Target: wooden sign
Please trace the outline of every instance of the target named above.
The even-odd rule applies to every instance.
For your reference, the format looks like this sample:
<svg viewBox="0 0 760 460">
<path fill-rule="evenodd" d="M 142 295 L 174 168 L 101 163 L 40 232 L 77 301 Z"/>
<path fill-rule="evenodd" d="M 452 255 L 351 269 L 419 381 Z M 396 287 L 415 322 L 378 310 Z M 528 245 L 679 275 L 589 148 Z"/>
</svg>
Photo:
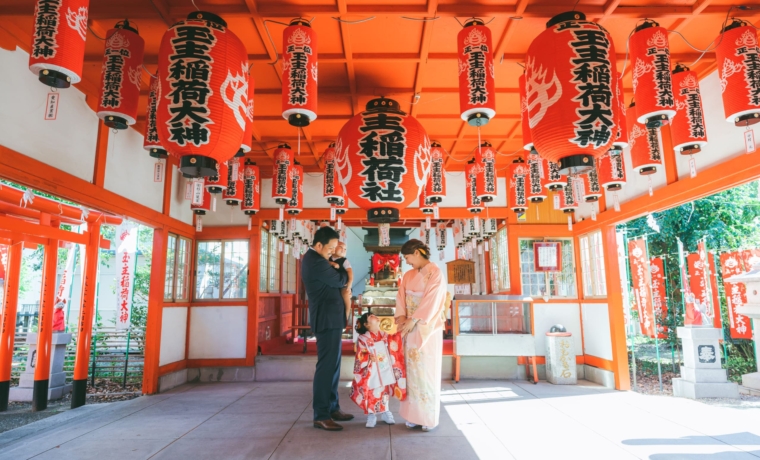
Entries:
<svg viewBox="0 0 760 460">
<path fill-rule="evenodd" d="M 534 250 L 534 270 L 538 272 L 543 271 L 561 271 L 562 264 L 561 255 L 561 243 L 557 242 L 533 242 Z"/>
<path fill-rule="evenodd" d="M 475 283 L 475 263 L 471 261 L 459 259 L 451 262 L 447 262 L 447 271 L 448 283 L 453 284 L 462 284 Z"/>
</svg>

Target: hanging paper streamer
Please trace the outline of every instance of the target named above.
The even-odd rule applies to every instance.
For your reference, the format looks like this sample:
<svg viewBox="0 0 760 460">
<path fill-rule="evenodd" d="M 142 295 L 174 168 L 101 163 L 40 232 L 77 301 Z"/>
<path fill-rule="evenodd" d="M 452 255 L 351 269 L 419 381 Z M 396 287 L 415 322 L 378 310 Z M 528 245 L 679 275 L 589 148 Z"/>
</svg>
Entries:
<svg viewBox="0 0 760 460">
<path fill-rule="evenodd" d="M 279 221 L 283 221 L 284 219 L 284 206 L 281 205 L 279 209 L 279 217 L 278 219 Z"/>
<path fill-rule="evenodd" d="M 378 225 L 379 233 L 379 246 L 384 247 L 390 246 L 390 224 L 385 223 Z"/>
<path fill-rule="evenodd" d="M 613 197 L 613 201 L 614 209 L 616 212 L 620 212 L 621 211 L 618 194 L 614 192 Z"/>
<path fill-rule="evenodd" d="M 252 218 L 253 217 L 249 216 L 248 221 L 248 231 L 251 231 L 252 227 Z"/>
<path fill-rule="evenodd" d="M 751 129 L 747 129 L 744 134 L 745 144 L 745 153 L 749 154 L 754 152 L 756 149 L 754 137 L 754 131 Z"/>
<path fill-rule="evenodd" d="M 204 186 L 202 178 L 201 180 L 194 180 L 192 183 L 192 198 L 191 205 L 195 205 L 199 206 L 203 204 L 204 192 Z"/>
<path fill-rule="evenodd" d="M 430 229 L 431 227 L 431 218 L 428 216 L 425 221 L 425 227 L 426 229 Z"/>
<path fill-rule="evenodd" d="M 331 207 L 330 210 L 330 221 L 332 222 L 336 220 L 336 209 L 333 207 Z"/>
<path fill-rule="evenodd" d="M 441 219 L 440 218 L 440 210 L 438 205 L 436 204 L 433 209 L 434 218 L 437 220 Z"/>
<path fill-rule="evenodd" d="M 573 221 L 572 216 L 568 215 L 568 230 L 571 231 L 572 231 L 573 227 Z"/>
<path fill-rule="evenodd" d="M 337 227 L 339 230 L 342 226 L 342 218 L 339 216 L 338 215 L 337 222 Z"/>
<path fill-rule="evenodd" d="M 653 190 L 651 176 L 648 176 L 648 188 L 649 196 L 653 196 Z"/>
<path fill-rule="evenodd" d="M 202 232 L 203 227 L 201 215 L 196 215 L 196 231 L 198 232 Z"/>
<path fill-rule="evenodd" d="M 696 162 L 692 155 L 689 160 L 690 176 L 692 178 L 696 178 L 697 174 Z"/>
</svg>

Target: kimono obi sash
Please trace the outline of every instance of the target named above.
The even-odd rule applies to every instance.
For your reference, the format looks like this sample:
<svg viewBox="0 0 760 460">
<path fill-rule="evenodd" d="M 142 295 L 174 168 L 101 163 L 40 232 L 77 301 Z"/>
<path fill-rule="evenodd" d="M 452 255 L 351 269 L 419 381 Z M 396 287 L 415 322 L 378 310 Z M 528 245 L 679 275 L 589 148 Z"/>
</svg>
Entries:
<svg viewBox="0 0 760 460">
<path fill-rule="evenodd" d="M 406 306 L 407 312 L 407 316 L 412 316 L 417 309 L 423 297 L 423 293 L 414 291 L 406 290 L 405 293 Z"/>
<path fill-rule="evenodd" d="M 372 357 L 376 358 L 378 362 L 372 362 L 372 371 L 367 382 L 370 389 L 374 389 L 391 385 L 396 384 L 396 380 L 393 369 L 393 365 L 391 356 L 385 341 L 375 341 L 367 340 L 365 343 Z"/>
</svg>

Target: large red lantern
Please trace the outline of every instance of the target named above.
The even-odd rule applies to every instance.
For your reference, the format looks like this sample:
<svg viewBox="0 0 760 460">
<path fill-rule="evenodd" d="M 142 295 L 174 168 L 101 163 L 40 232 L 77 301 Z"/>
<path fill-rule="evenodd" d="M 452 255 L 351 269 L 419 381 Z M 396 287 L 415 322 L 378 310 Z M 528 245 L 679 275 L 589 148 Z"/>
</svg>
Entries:
<svg viewBox="0 0 760 460">
<path fill-rule="evenodd" d="M 48 86 L 58 88 L 67 88 L 73 83 L 77 83 L 81 81 L 88 24 L 88 14 L 89 0 L 36 0 L 29 61 L 29 68 L 33 73 L 38 75 L 39 81 Z"/>
<path fill-rule="evenodd" d="M 614 100 L 616 59 L 611 36 L 601 25 L 586 21 L 583 13 L 573 11 L 556 16 L 547 23 L 547 27 L 530 45 L 526 58 L 526 92 L 528 103 L 529 128 L 536 149 L 547 160 L 559 163 L 561 172 L 582 173 L 593 167 L 594 159 L 605 153 L 611 147 L 615 131 L 615 112 L 617 108 Z"/>
<path fill-rule="evenodd" d="M 331 142 L 323 156 L 325 163 L 323 191 L 323 195 L 329 204 L 334 204 L 341 200 L 343 196 L 343 188 L 340 182 L 337 165 L 335 158 L 335 143 Z"/>
<path fill-rule="evenodd" d="M 623 154 L 614 154 L 611 152 L 599 158 L 597 162 L 597 168 L 600 185 L 609 191 L 616 191 L 621 189 L 626 182 L 624 158 Z"/>
<path fill-rule="evenodd" d="M 616 122 L 616 133 L 612 148 L 610 149 L 621 153 L 627 147 L 629 143 L 627 127 L 626 109 L 622 78 L 620 74 L 616 72 L 617 87 L 616 94 L 617 111 L 615 112 Z"/>
<path fill-rule="evenodd" d="M 664 124 L 676 114 L 675 107 L 671 74 L 668 31 L 656 22 L 648 19 L 636 27 L 635 31 L 629 40 L 629 45 L 632 70 L 632 80 L 636 109 L 635 114 L 638 122 L 650 128 L 658 128 Z"/>
<path fill-rule="evenodd" d="M 545 185 L 550 191 L 556 191 L 561 190 L 564 186 L 566 182 L 563 176 L 560 172 L 560 168 L 559 164 L 547 160 L 546 162 L 548 174 Z"/>
<path fill-rule="evenodd" d="M 246 159 L 243 180 L 243 199 L 241 202 L 241 210 L 247 215 L 253 215 L 259 212 L 261 203 L 260 193 L 261 183 L 261 179 L 259 167 L 250 159 Z"/>
<path fill-rule="evenodd" d="M 491 32 L 481 19 L 471 18 L 465 22 L 464 28 L 458 33 L 457 42 L 459 77 L 460 104 L 461 118 L 472 126 L 483 126 L 496 115 L 493 51 Z"/>
<path fill-rule="evenodd" d="M 395 100 L 381 98 L 371 100 L 367 103 L 366 110 L 350 119 L 340 131 L 336 145 L 336 156 L 341 183 L 350 199 L 357 205 L 366 210 L 369 222 L 388 223 L 398 221 L 400 209 L 408 207 L 419 195 L 421 189 L 425 186 L 430 167 L 430 142 L 422 125 L 413 117 L 405 115 Z"/>
<path fill-rule="evenodd" d="M 159 139 L 166 150 L 173 155 L 180 157 L 180 171 L 193 176 L 208 176 L 215 173 L 215 164 L 230 159 L 239 150 L 245 128 L 248 73 L 247 51 L 239 38 L 226 27 L 226 21 L 211 13 L 196 11 L 189 14 L 188 18 L 173 25 L 163 36 L 158 54 L 158 76 L 161 87 L 157 115 Z"/>
<path fill-rule="evenodd" d="M 466 185 L 466 209 L 470 212 L 474 214 L 480 213 L 483 209 L 482 201 L 477 197 L 477 184 L 480 166 L 472 159 L 467 165 L 465 169 Z"/>
<path fill-rule="evenodd" d="M 97 115 L 109 128 L 118 129 L 126 129 L 136 122 L 138 104 L 142 80 L 142 69 L 144 50 L 144 40 L 127 20 L 119 22 L 113 29 L 108 30 L 106 36 L 99 97 Z"/>
<path fill-rule="evenodd" d="M 446 194 L 445 158 L 446 154 L 440 143 L 433 141 L 431 144 L 431 160 L 430 173 L 425 188 L 425 192 L 427 199 L 434 203 L 441 203 Z"/>
<path fill-rule="evenodd" d="M 718 74 L 720 78 L 725 117 L 727 122 L 733 123 L 737 126 L 746 126 L 754 124 L 760 121 L 760 74 L 758 70 L 758 61 L 760 61 L 760 49 L 758 45 L 757 32 L 752 24 L 732 17 L 732 22 L 722 30 L 722 37 L 717 38 L 716 58 Z"/>
<path fill-rule="evenodd" d="M 228 176 L 228 162 L 218 162 L 216 172 L 212 175 L 207 177 L 204 182 L 205 186 L 209 193 L 216 194 L 222 193 L 227 189 L 229 177 Z"/>
<path fill-rule="evenodd" d="M 227 177 L 227 187 L 222 193 L 222 197 L 225 201 L 227 205 L 236 206 L 242 202 L 244 196 L 243 183 L 244 169 L 240 163 L 240 158 L 232 158 L 228 160 Z"/>
<path fill-rule="evenodd" d="M 244 132 L 240 148 L 236 154 L 237 157 L 244 157 L 244 155 L 252 150 L 253 125 L 254 107 L 254 80 L 249 70 L 248 78 L 246 102 L 245 103 L 245 116 L 244 121 L 245 125 Z"/>
<path fill-rule="evenodd" d="M 529 201 L 533 203 L 541 203 L 546 199 L 547 195 L 545 188 L 546 178 L 548 165 L 546 160 L 541 157 L 534 148 L 528 155 L 527 159 L 528 167 L 528 173 L 526 181 L 526 195 Z"/>
<path fill-rule="evenodd" d="M 299 18 L 291 21 L 289 26 L 283 31 L 282 76 L 282 115 L 291 125 L 299 127 L 307 126 L 317 118 L 317 90 L 318 70 L 317 36 L 308 21 Z"/>
<path fill-rule="evenodd" d="M 533 150 L 534 145 L 532 139 L 530 128 L 528 113 L 528 101 L 526 92 L 525 77 L 525 73 L 522 73 L 519 78 L 520 115 L 523 144 L 523 148 L 528 151 Z"/>
<path fill-rule="evenodd" d="M 478 170 L 479 174 L 477 182 L 477 191 L 478 197 L 482 202 L 487 203 L 491 202 L 497 197 L 497 188 L 496 165 L 495 151 L 489 142 L 485 141 L 476 149 L 475 158 L 475 163 L 479 166 Z"/>
<path fill-rule="evenodd" d="M 150 80 L 150 85 L 146 113 L 146 117 L 143 148 L 148 151 L 150 156 L 159 159 L 166 158 L 168 155 L 161 145 L 158 136 L 156 118 L 157 103 L 159 88 L 158 79 L 152 76 Z"/>
<path fill-rule="evenodd" d="M 528 173 L 528 168 L 522 158 L 518 157 L 509 167 L 509 172 L 508 176 L 509 184 L 509 196 L 508 200 L 510 208 L 517 213 L 525 212 L 528 207 L 528 201 L 526 195 L 526 185 Z"/>
<path fill-rule="evenodd" d="M 285 209 L 289 215 L 296 215 L 303 211 L 303 182 L 304 174 L 303 167 L 296 162 L 294 166 L 290 170 L 290 179 L 292 184 L 291 193 L 291 199 L 285 204 Z"/>
<path fill-rule="evenodd" d="M 588 171 L 587 174 L 581 175 L 575 178 L 576 181 L 582 181 L 583 191 L 583 198 L 585 202 L 597 202 L 602 195 L 602 188 L 599 181 L 599 177 L 595 168 Z"/>
<path fill-rule="evenodd" d="M 565 184 L 558 192 L 560 205 L 559 209 L 565 213 L 574 213 L 579 206 L 576 187 L 574 178 L 568 175 L 563 177 Z"/>
<path fill-rule="evenodd" d="M 273 167 L 272 190 L 272 196 L 277 204 L 282 205 L 286 204 L 292 197 L 292 182 L 290 176 L 290 170 L 294 164 L 294 153 L 288 144 L 280 144 L 273 154 L 274 163 Z"/>
<path fill-rule="evenodd" d="M 697 74 L 686 67 L 679 64 L 674 68 L 672 79 L 675 97 L 677 114 L 671 121 L 671 138 L 675 152 L 687 155 L 695 154 L 701 151 L 702 146 L 707 144 L 707 140 L 702 102 Z"/>
<path fill-rule="evenodd" d="M 660 139 L 660 131 L 656 128 L 648 128 L 643 124 L 639 123 L 634 115 L 635 113 L 635 105 L 633 102 L 630 106 L 627 120 L 629 128 L 629 141 L 632 165 L 633 169 L 643 175 L 648 175 L 653 174 L 657 171 L 657 167 L 662 165 L 662 155 Z"/>
</svg>

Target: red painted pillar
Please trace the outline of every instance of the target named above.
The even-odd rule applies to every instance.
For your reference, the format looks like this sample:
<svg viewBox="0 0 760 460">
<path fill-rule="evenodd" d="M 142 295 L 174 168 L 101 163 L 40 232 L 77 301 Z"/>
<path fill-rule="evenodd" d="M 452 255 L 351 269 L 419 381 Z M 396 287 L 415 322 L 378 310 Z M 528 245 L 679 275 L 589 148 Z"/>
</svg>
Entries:
<svg viewBox="0 0 760 460">
<path fill-rule="evenodd" d="M 142 390 L 144 394 L 153 394 L 158 393 L 160 348 L 161 344 L 162 312 L 164 297 L 164 286 L 166 274 L 166 263 L 168 239 L 168 231 L 163 228 L 155 228 L 153 236 L 153 245 L 146 329 L 143 374 L 143 383 Z M 188 308 L 188 322 L 190 317 Z M 187 281 L 191 282 L 192 278 Z"/>
<path fill-rule="evenodd" d="M 100 240 L 100 223 L 88 223 L 88 229 L 89 239 L 85 250 L 84 271 L 84 279 L 82 285 L 82 297 L 80 313 L 78 324 L 75 364 L 73 379 L 72 399 L 71 404 L 72 409 L 86 404 L 86 394 L 91 345 L 93 317 L 95 308 L 97 277 L 99 260 Z"/>
<path fill-rule="evenodd" d="M 23 241 L 13 241 L 8 252 L 8 261 L 5 284 L 4 306 L 2 316 L 2 328 L 0 334 L 0 411 L 7 411 L 8 405 L 11 372 L 14 344 L 18 297 L 20 280 L 21 264 L 23 253 Z"/>
<path fill-rule="evenodd" d="M 620 286 L 620 274 L 616 230 L 614 225 L 602 227 L 605 272 L 608 295 L 608 302 L 613 368 L 615 380 L 615 388 L 619 390 L 630 390 L 630 382 L 623 302 L 621 289 L 616 287 Z"/>
<path fill-rule="evenodd" d="M 40 411 L 46 409 L 47 405 L 50 373 L 50 367 L 53 318 L 56 294 L 56 274 L 58 255 L 58 240 L 51 239 L 45 247 L 44 254 L 42 283 L 41 304 L 38 328 L 37 350 L 32 401 L 32 411 Z"/>
</svg>

